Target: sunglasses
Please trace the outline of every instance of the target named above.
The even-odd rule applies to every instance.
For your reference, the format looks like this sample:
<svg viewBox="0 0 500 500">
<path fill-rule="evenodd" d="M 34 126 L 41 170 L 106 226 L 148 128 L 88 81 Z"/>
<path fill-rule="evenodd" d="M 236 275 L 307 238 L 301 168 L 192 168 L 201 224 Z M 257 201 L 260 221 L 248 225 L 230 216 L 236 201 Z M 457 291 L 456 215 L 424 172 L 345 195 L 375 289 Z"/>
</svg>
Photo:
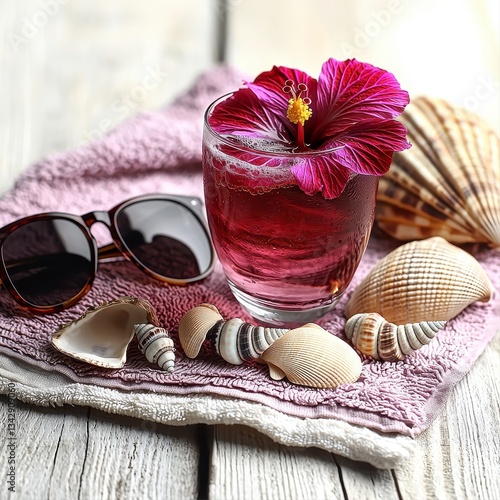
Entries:
<svg viewBox="0 0 500 500">
<path fill-rule="evenodd" d="M 94 211 L 81 216 L 55 212 L 46 213 L 30 216 L 11 223 L 0 229 L 0 283 L 21 306 L 35 313 L 53 313 L 70 307 L 83 297 L 91 288 L 100 260 L 114 260 L 118 257 L 124 257 L 150 276 L 169 284 L 184 285 L 204 279 L 212 272 L 215 262 L 215 254 L 210 238 L 208 228 L 203 216 L 201 199 L 193 197 L 160 194 L 136 197 L 123 202 L 108 211 Z M 105 223 L 111 234 L 113 242 L 99 249 L 90 229 L 95 222 Z"/>
</svg>

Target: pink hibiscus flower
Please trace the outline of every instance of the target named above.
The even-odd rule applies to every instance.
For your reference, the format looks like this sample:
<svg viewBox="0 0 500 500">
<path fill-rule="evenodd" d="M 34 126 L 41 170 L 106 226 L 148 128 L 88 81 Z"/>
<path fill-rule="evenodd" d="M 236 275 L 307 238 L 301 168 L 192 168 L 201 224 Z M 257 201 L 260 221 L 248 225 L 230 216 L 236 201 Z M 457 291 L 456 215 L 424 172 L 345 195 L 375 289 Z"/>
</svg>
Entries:
<svg viewBox="0 0 500 500">
<path fill-rule="evenodd" d="M 271 71 L 262 73 L 252 82 L 245 82 L 245 86 L 217 106 L 209 118 L 209 124 L 217 133 L 234 138 L 241 136 L 254 138 L 265 144 L 272 144 L 275 151 L 281 145 L 283 151 L 302 153 L 322 151 L 326 154 L 307 154 L 297 155 L 300 160 L 290 168 L 297 183 L 304 192 L 310 195 L 321 192 L 325 198 L 335 198 L 341 194 L 352 173 L 381 176 L 389 170 L 393 152 L 409 148 L 405 127 L 395 119 L 409 102 L 409 97 L 391 73 L 354 59 L 343 61 L 329 59 L 323 65 L 318 81 L 300 70 L 274 66 Z"/>
</svg>

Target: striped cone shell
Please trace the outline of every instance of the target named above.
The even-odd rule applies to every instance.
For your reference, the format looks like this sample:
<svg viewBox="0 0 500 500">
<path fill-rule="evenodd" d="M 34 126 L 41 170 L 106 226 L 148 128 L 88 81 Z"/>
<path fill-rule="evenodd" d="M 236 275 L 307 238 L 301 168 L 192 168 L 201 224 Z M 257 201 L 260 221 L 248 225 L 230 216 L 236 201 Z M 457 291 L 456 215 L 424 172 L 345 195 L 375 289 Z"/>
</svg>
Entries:
<svg viewBox="0 0 500 500">
<path fill-rule="evenodd" d="M 210 340 L 213 350 L 229 363 L 237 365 L 259 358 L 275 341 L 286 333 L 289 329 L 270 328 L 252 325 L 244 322 L 240 318 L 235 318 L 227 321 L 221 320 L 208 332 L 207 339 Z"/>
<path fill-rule="evenodd" d="M 394 238 L 405 241 L 440 236 L 454 243 L 476 242 L 487 243 L 494 247 L 500 247 L 500 141 L 494 130 L 482 119 L 469 111 L 452 105 L 443 100 L 426 97 L 415 98 L 401 116 L 401 120 L 408 130 L 408 139 L 413 145 L 409 150 L 394 154 L 391 169 L 380 179 L 375 219 L 381 229 Z"/>
<path fill-rule="evenodd" d="M 379 261 L 354 292 L 346 305 L 345 314 L 347 318 L 359 313 L 377 312 L 390 322 L 397 324 L 416 323 L 429 320 L 436 321 L 446 321 L 454 317 L 474 301 L 488 302 L 493 292 L 492 284 L 476 259 L 465 251 L 449 243 L 439 236 L 420 241 L 415 241 L 401 246 Z"/>
<path fill-rule="evenodd" d="M 157 364 L 161 369 L 169 372 L 173 372 L 175 363 L 175 352 L 173 340 L 169 336 L 167 330 L 161 327 L 150 324 L 141 323 L 134 325 L 134 332 L 137 338 L 140 351 L 144 354 L 148 361 L 153 364 Z"/>
<path fill-rule="evenodd" d="M 401 325 L 396 325 L 387 321 L 377 313 L 361 313 L 353 316 L 346 322 L 345 331 L 348 338 L 356 349 L 371 358 L 390 362 L 399 361 L 430 342 L 445 325 L 447 321 L 432 321 Z"/>
<path fill-rule="evenodd" d="M 195 358 L 199 353 L 204 342 L 209 341 L 212 351 L 220 355 L 228 362 L 235 365 L 256 359 L 278 338 L 288 331 L 283 329 L 259 327 L 244 322 L 238 318 L 224 320 L 215 307 L 209 304 L 203 304 L 190 310 L 182 317 L 178 328 L 179 338 L 183 349 L 188 357 Z"/>
</svg>

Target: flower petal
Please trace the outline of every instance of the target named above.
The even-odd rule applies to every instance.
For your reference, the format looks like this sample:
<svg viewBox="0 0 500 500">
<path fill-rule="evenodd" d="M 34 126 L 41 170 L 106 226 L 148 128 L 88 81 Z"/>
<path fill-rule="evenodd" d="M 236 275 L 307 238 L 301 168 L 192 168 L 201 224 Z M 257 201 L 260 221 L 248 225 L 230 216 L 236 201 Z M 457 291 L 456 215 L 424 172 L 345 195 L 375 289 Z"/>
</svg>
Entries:
<svg viewBox="0 0 500 500">
<path fill-rule="evenodd" d="M 393 152 L 407 149 L 412 146 L 406 139 L 406 127 L 396 120 L 384 120 L 367 122 L 351 128 L 349 132 L 342 136 L 329 141 L 323 146 L 331 148 L 344 145 L 333 153 L 337 161 L 350 170 L 358 173 L 370 175 L 383 175 L 388 171 L 391 165 Z"/>
<path fill-rule="evenodd" d="M 311 195 L 321 191 L 325 198 L 330 199 L 338 197 L 342 192 L 351 174 L 352 173 L 341 164 L 335 156 L 337 152 L 333 152 L 326 155 L 313 155 L 309 158 L 305 158 L 304 161 L 292 167 L 291 170 L 295 177 L 299 186 L 306 194 Z"/>
<path fill-rule="evenodd" d="M 308 90 L 303 93 L 302 97 L 309 97 L 312 101 L 316 101 L 317 81 L 302 71 L 281 66 L 279 67 L 274 66 L 272 70 L 262 73 L 252 82 L 246 82 L 246 86 L 252 90 L 276 115 L 282 117 L 283 121 L 287 121 L 286 114 L 288 106 L 288 100 L 292 97 L 290 93 L 286 93 L 283 88 L 288 80 L 292 81 L 296 90 L 299 84 L 305 84 Z"/>
<path fill-rule="evenodd" d="M 292 140 L 290 128 L 286 126 L 281 116 L 278 116 L 259 99 L 254 92 L 247 88 L 241 88 L 224 101 L 219 103 L 213 110 L 209 117 L 208 121 L 213 130 L 220 134 L 237 135 L 265 138 L 278 141 L 289 142 Z"/>
<path fill-rule="evenodd" d="M 338 138 L 332 139 L 323 145 L 324 154 L 311 155 L 311 158 L 295 166 L 291 169 L 300 187 L 308 194 L 313 194 L 322 191 L 324 197 L 328 199 L 335 198 L 341 194 L 349 178 L 350 172 L 355 172 L 360 174 L 381 176 L 388 171 L 392 162 L 392 155 L 394 151 L 401 151 L 411 146 L 406 140 L 406 128 L 401 123 L 394 120 L 370 121 L 351 128 L 351 132 Z"/>
<path fill-rule="evenodd" d="M 330 59 L 323 64 L 318 81 L 317 92 L 316 114 L 312 138 L 317 142 L 339 134 L 353 125 L 367 120 L 386 119 L 393 118 L 402 113 L 409 100 L 408 93 L 402 89 L 393 74 L 369 64 L 360 62 L 354 59 L 343 61 Z"/>
</svg>

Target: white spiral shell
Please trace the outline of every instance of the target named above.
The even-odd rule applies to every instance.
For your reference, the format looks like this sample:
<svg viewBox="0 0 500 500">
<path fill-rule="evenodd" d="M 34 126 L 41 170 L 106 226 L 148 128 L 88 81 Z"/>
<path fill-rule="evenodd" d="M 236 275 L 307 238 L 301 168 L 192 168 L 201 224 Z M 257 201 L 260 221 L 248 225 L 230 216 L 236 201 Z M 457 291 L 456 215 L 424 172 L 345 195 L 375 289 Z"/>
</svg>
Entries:
<svg viewBox="0 0 500 500">
<path fill-rule="evenodd" d="M 225 321 L 215 307 L 209 304 L 202 304 L 187 312 L 180 321 L 178 329 L 180 342 L 187 356 L 194 359 L 199 353 L 204 342 L 208 341 L 212 350 L 228 362 L 236 365 L 259 358 L 263 352 L 288 330 L 284 329 L 255 326 L 244 322 L 239 317 Z"/>
<path fill-rule="evenodd" d="M 157 364 L 163 370 L 170 372 L 174 372 L 175 362 L 175 352 L 173 340 L 170 338 L 166 329 L 150 324 L 134 324 L 134 331 L 138 341 L 139 348 L 150 363 Z"/>
<path fill-rule="evenodd" d="M 396 325 L 387 321 L 377 313 L 360 313 L 353 316 L 346 322 L 345 331 L 348 338 L 357 349 L 364 354 L 376 360 L 391 361 L 401 361 L 406 357 L 430 342 L 445 325 L 447 321 L 431 321 Z"/>
</svg>

